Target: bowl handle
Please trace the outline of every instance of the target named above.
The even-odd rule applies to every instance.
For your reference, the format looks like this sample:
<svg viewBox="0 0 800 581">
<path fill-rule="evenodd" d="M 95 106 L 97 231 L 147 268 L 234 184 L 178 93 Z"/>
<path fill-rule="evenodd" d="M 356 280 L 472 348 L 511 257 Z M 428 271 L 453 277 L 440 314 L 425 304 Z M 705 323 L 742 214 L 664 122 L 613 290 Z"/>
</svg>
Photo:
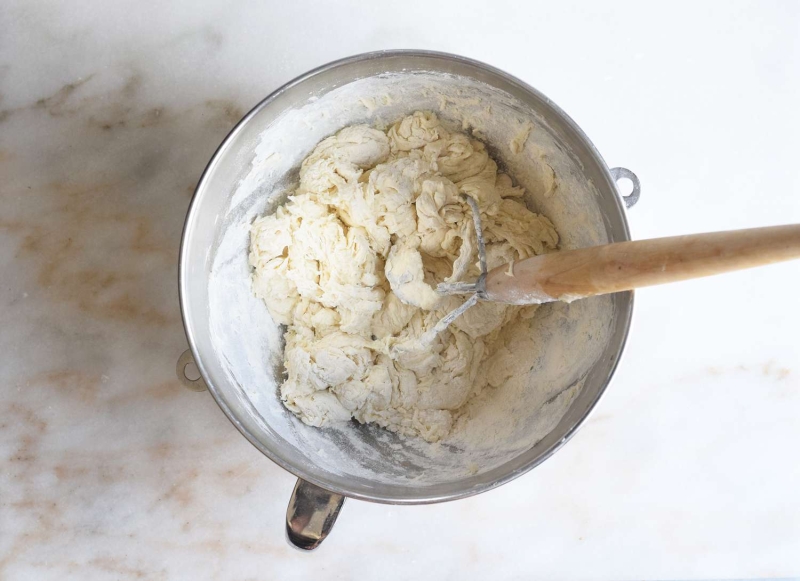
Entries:
<svg viewBox="0 0 800 581">
<path fill-rule="evenodd" d="M 193 355 L 189 348 L 182 353 L 177 362 L 176 367 L 176 373 L 179 380 L 183 385 L 185 387 L 193 391 L 200 392 L 207 390 L 207 386 L 201 375 L 194 379 L 189 378 L 186 374 L 186 368 L 190 365 L 196 365 Z"/>
<path fill-rule="evenodd" d="M 641 185 L 639 179 L 631 170 L 623 167 L 610 168 L 610 172 L 615 184 L 622 179 L 629 179 L 633 185 L 633 189 L 629 195 L 621 196 L 627 209 L 632 208 L 639 200 L 641 189 Z"/>
<path fill-rule="evenodd" d="M 327 491 L 302 479 L 298 479 L 293 492 L 287 509 L 286 530 L 288 540 L 291 544 L 299 549 L 310 551 L 316 549 L 331 531 L 345 500 L 344 496 Z"/>
</svg>

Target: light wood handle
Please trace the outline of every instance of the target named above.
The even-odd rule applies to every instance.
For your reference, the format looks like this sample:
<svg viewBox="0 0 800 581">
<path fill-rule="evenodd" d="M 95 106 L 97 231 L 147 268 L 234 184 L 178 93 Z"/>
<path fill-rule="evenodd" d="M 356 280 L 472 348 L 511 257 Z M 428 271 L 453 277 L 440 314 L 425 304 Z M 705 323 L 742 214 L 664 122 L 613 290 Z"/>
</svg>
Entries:
<svg viewBox="0 0 800 581">
<path fill-rule="evenodd" d="M 546 254 L 496 268 L 489 272 L 486 279 L 486 299 L 515 304 L 528 304 L 561 300 L 567 300 L 701 277 L 783 261 L 800 257 L 800 225 L 779 226 L 626 242 Z"/>
</svg>

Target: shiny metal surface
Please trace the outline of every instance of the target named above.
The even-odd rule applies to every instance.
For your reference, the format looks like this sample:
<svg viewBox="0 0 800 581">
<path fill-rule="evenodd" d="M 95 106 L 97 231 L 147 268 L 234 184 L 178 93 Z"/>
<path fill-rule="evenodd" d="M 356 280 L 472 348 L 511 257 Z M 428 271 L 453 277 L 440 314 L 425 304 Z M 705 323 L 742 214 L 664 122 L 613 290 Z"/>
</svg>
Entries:
<svg viewBox="0 0 800 581">
<path fill-rule="evenodd" d="M 299 549 L 308 551 L 316 549 L 327 536 L 331 530 L 345 501 L 344 496 L 330 492 L 301 479 L 298 479 L 289 502 L 286 519 L 286 532 L 288 541 Z"/>
<path fill-rule="evenodd" d="M 439 283 L 437 286 L 437 292 L 444 295 L 457 294 L 466 294 L 475 293 L 478 298 L 485 299 L 485 280 L 488 273 L 487 262 L 480 211 L 476 201 L 473 197 L 462 193 L 461 197 L 467 201 L 471 209 L 478 247 L 478 253 L 480 269 L 480 274 L 478 279 L 473 283 L 462 282 L 450 283 Z M 462 309 L 458 314 L 464 313 Z"/>
<path fill-rule="evenodd" d="M 620 293 L 613 296 L 614 321 L 606 350 L 557 428 L 538 443 L 504 464 L 468 478 L 424 486 L 344 478 L 321 469 L 313 462 L 313 452 L 293 449 L 278 438 L 272 437 L 253 419 L 248 403 L 227 376 L 223 365 L 215 355 L 208 325 L 208 282 L 210 271 L 209 250 L 212 246 L 219 205 L 239 177 L 248 158 L 239 154 L 254 142 L 260 130 L 253 121 L 258 116 L 260 126 L 301 102 L 310 94 L 346 84 L 353 80 L 385 73 L 421 70 L 470 77 L 506 92 L 543 116 L 562 142 L 580 162 L 584 179 L 591 180 L 598 192 L 598 204 L 610 242 L 630 240 L 622 202 L 610 171 L 598 152 L 576 124 L 544 95 L 510 75 L 482 63 L 453 55 L 422 51 L 386 51 L 361 55 L 334 62 L 303 75 L 280 88 L 254 108 L 232 131 L 214 155 L 199 183 L 188 212 L 181 247 L 179 276 L 181 308 L 188 341 L 198 367 L 216 401 L 237 429 L 265 455 L 306 482 L 336 494 L 371 501 L 398 504 L 416 504 L 448 501 L 480 493 L 504 484 L 540 464 L 569 440 L 589 415 L 607 386 L 620 359 L 628 333 L 633 303 L 633 293 Z M 305 528 L 291 529 L 302 533 Z"/>
<path fill-rule="evenodd" d="M 622 197 L 628 210 L 635 205 L 639 200 L 641 189 L 641 185 L 637 176 L 629 169 L 622 167 L 616 167 L 609 170 L 615 182 L 619 182 L 622 179 L 628 179 L 633 183 L 633 188 L 630 194 L 622 196 Z"/>
<path fill-rule="evenodd" d="M 207 391 L 207 387 L 203 378 L 202 375 L 194 380 L 188 378 L 186 374 L 186 368 L 191 364 L 195 364 L 194 358 L 190 349 L 188 349 L 180 355 L 176 365 L 176 374 L 182 385 L 192 391 L 199 392 Z"/>
</svg>

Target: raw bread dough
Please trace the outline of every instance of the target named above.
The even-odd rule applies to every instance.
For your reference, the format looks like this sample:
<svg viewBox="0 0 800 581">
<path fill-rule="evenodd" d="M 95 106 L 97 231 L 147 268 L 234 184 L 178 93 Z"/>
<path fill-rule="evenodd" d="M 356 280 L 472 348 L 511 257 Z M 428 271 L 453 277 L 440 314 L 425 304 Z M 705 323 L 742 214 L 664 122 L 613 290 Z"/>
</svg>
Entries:
<svg viewBox="0 0 800 581">
<path fill-rule="evenodd" d="M 489 268 L 556 249 L 559 238 L 550 220 L 527 209 L 519 199 L 524 194 L 488 155 L 484 144 L 463 134 L 447 130 L 433 113 L 417 112 L 393 124 L 386 133 L 365 125 L 348 127 L 321 142 L 301 165 L 299 186 L 276 212 L 252 223 L 250 253 L 255 294 L 264 300 L 274 321 L 286 326 L 285 366 L 287 377 L 281 388 L 282 402 L 304 422 L 315 427 L 352 419 L 374 423 L 398 433 L 436 442 L 448 434 L 461 408 L 472 397 L 507 374 L 508 363 L 500 338 L 504 325 L 518 316 L 531 316 L 534 308 L 479 302 L 424 348 L 415 348 L 423 334 L 463 301 L 465 297 L 440 297 L 433 288 L 441 281 L 474 280 L 479 274 L 471 210 L 458 194 L 465 193 L 476 199 L 481 210 Z"/>
</svg>

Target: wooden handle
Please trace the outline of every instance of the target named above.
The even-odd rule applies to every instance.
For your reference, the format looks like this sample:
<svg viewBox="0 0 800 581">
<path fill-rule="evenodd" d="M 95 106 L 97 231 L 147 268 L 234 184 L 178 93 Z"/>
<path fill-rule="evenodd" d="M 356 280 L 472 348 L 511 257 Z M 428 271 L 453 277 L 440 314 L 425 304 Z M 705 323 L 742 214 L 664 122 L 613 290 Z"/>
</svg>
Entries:
<svg viewBox="0 0 800 581">
<path fill-rule="evenodd" d="M 561 300 L 567 300 L 701 277 L 783 261 L 800 257 L 800 225 L 779 226 L 635 241 L 558 252 L 534 257 L 509 265 L 498 267 L 489 272 L 486 279 L 486 299 L 514 304 L 529 304 Z"/>
</svg>

